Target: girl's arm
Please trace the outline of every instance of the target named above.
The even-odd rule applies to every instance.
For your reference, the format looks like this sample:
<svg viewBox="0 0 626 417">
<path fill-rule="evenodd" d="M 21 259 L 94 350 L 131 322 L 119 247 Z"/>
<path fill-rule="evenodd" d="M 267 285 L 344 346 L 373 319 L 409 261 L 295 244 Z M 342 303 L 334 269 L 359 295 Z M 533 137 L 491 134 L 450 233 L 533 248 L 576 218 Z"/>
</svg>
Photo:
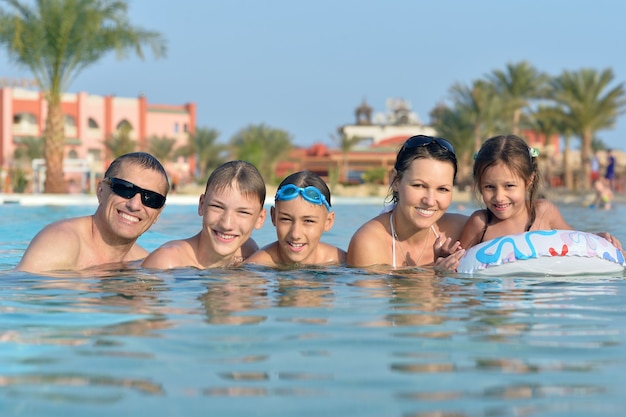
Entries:
<svg viewBox="0 0 626 417">
<path fill-rule="evenodd" d="M 558 208 L 552 203 L 546 200 L 542 200 L 536 205 L 539 217 L 540 211 L 546 218 L 550 220 L 550 229 L 573 230 L 572 226 L 567 223 L 562 216 Z M 596 234 L 604 238 L 621 251 L 623 251 L 621 243 L 616 237 L 606 232 L 597 232 Z"/>
<path fill-rule="evenodd" d="M 548 221 L 549 227 L 541 227 L 541 229 L 566 230 L 573 230 L 573 227 L 566 222 L 557 206 L 551 202 L 547 200 L 539 200 L 536 205 L 537 215 L 537 219 L 544 218 Z"/>
<path fill-rule="evenodd" d="M 477 210 L 471 215 L 465 224 L 460 240 L 461 246 L 464 249 L 468 249 L 478 244 L 481 237 L 484 229 L 486 225 L 486 217 L 483 210 Z"/>
<path fill-rule="evenodd" d="M 607 232 L 598 232 L 594 234 L 596 234 L 601 237 L 607 240 L 614 246 L 623 252 L 623 249 L 621 243 L 616 237 L 612 235 Z"/>
</svg>

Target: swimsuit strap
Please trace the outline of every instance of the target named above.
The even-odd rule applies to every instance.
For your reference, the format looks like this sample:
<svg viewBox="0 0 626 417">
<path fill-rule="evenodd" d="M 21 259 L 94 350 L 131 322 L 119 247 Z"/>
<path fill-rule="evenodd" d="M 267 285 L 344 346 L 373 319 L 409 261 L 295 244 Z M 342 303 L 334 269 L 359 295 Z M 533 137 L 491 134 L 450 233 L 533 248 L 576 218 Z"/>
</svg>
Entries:
<svg viewBox="0 0 626 417">
<path fill-rule="evenodd" d="M 393 222 L 393 211 L 392 211 L 389 216 L 390 220 L 390 227 L 392 239 L 392 259 L 393 257 L 392 265 L 395 270 L 396 266 L 396 258 L 395 237 L 395 232 Z"/>
<path fill-rule="evenodd" d="M 482 243 L 487 230 L 488 226 L 492 219 L 492 215 L 491 211 L 487 209 L 486 212 L 486 218 L 487 216 L 486 222 L 484 227 L 483 232 L 480 239 L 478 243 Z"/>
</svg>

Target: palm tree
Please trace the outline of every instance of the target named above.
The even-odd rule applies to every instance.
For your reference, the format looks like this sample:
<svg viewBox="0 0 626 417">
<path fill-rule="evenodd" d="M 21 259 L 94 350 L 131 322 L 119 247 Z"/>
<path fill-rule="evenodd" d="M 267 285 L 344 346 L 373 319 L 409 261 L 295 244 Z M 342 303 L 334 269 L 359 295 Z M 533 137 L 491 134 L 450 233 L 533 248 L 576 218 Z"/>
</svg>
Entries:
<svg viewBox="0 0 626 417">
<path fill-rule="evenodd" d="M 478 151 L 484 138 L 490 136 L 497 127 L 503 111 L 503 107 L 501 104 L 501 99 L 496 93 L 494 85 L 484 80 L 475 80 L 470 87 L 457 83 L 452 86 L 450 91 L 452 96 L 452 100 L 457 110 L 465 114 L 472 126 L 474 142 L 474 151 Z"/>
<path fill-rule="evenodd" d="M 540 160 L 543 166 L 545 183 L 549 186 L 551 185 L 553 166 L 550 156 L 552 149 L 549 142 L 551 137 L 560 134 L 563 128 L 563 114 L 561 110 L 557 108 L 540 105 L 535 112 L 531 114 L 532 120 L 532 129 L 543 135 L 544 139 L 543 149 L 540 155 Z M 569 177 L 567 172 L 564 177 Z M 566 163 L 564 167 L 569 167 Z"/>
<path fill-rule="evenodd" d="M 566 133 L 563 137 L 564 141 L 563 160 L 564 184 L 565 188 L 569 190 L 574 189 L 574 175 L 572 167 L 570 163 L 571 145 L 571 141 L 572 137 L 571 133 Z"/>
<path fill-rule="evenodd" d="M 581 139 L 581 164 L 583 171 L 582 183 L 585 190 L 590 189 L 590 167 L 589 163 L 592 152 L 592 141 L 597 131 L 612 128 L 615 124 L 618 115 L 623 114 L 626 107 L 626 97 L 623 82 L 610 89 L 610 85 L 614 79 L 614 75 L 612 69 L 606 69 L 601 72 L 591 69 L 583 69 L 577 72 L 565 71 L 559 76 L 551 80 L 553 98 L 556 103 L 562 107 L 568 123 L 575 135 Z"/>
<path fill-rule="evenodd" d="M 292 146 L 292 139 L 290 134 L 283 130 L 271 128 L 263 124 L 258 125 L 251 125 L 235 134 L 230 141 L 231 146 L 237 159 L 245 160 L 255 165 L 267 182 L 273 182 L 275 179 L 275 170 L 277 163 L 282 157 L 288 153 Z"/>
<path fill-rule="evenodd" d="M 130 133 L 132 129 L 129 124 L 125 124 L 120 127 L 117 133 L 112 135 L 106 140 L 104 142 L 105 147 L 107 148 L 114 159 L 124 154 L 134 152 L 137 144 L 130 137 Z"/>
<path fill-rule="evenodd" d="M 459 108 L 451 108 L 441 103 L 430 112 L 430 125 L 437 131 L 437 135 L 449 140 L 453 144 L 458 159 L 459 177 L 459 182 L 466 182 L 471 177 L 472 165 L 472 157 L 474 150 L 474 127 L 471 121 L 472 115 L 471 115 Z"/>
<path fill-rule="evenodd" d="M 598 137 L 593 137 L 591 145 L 592 149 L 592 153 L 594 151 L 604 151 L 610 148 L 607 145 L 602 139 Z"/>
<path fill-rule="evenodd" d="M 165 137 L 167 136 L 154 136 L 149 139 L 149 147 L 148 152 L 158 159 L 159 161 L 164 162 L 170 160 L 174 157 L 174 146 L 176 142 L 176 139 Z"/>
<path fill-rule="evenodd" d="M 43 154 L 43 139 L 40 137 L 23 137 L 20 142 L 19 146 L 15 148 L 14 155 L 14 159 L 30 164 L 34 159 L 42 158 Z"/>
<path fill-rule="evenodd" d="M 225 153 L 228 151 L 228 145 L 215 143 L 220 133 L 215 129 L 211 129 L 203 127 L 197 128 L 194 133 L 189 134 L 187 144 L 176 149 L 176 155 L 188 157 L 195 157 L 197 161 L 197 168 L 198 172 L 197 183 L 205 183 L 208 178 L 209 173 L 226 161 Z"/>
<path fill-rule="evenodd" d="M 44 191 L 51 193 L 66 192 L 63 176 L 64 136 L 64 119 L 61 104 L 62 95 L 81 71 L 100 60 L 107 52 L 116 51 L 120 58 L 131 50 L 143 59 L 142 45 L 149 45 L 157 58 L 165 53 L 165 44 L 159 33 L 131 26 L 127 16 L 127 3 L 123 0 L 38 0 L 34 2 L 15 0 L 3 0 L 9 7 L 0 9 L 0 43 L 6 46 L 9 57 L 32 72 L 47 100 L 48 108 L 44 134 L 44 150 L 47 170 Z"/>
<path fill-rule="evenodd" d="M 548 76 L 538 71 L 526 61 L 523 61 L 515 64 L 508 64 L 505 71 L 499 70 L 494 70 L 491 75 L 488 75 L 488 79 L 494 84 L 497 94 L 503 99 L 504 107 L 507 111 L 512 113 L 511 133 L 519 136 L 520 128 L 520 123 L 523 109 L 529 106 L 531 98 L 532 99 L 545 97 L 547 88 Z"/>
</svg>

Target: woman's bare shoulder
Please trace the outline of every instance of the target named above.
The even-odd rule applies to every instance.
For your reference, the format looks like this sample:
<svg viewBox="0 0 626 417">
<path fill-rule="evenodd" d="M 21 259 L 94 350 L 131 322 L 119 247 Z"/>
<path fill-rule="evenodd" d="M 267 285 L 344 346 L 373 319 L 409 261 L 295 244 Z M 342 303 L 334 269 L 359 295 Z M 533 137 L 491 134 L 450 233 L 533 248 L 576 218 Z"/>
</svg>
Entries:
<svg viewBox="0 0 626 417">
<path fill-rule="evenodd" d="M 391 261 L 388 258 L 390 234 L 383 222 L 383 214 L 367 222 L 360 227 L 352 237 L 349 244 L 346 258 L 348 265 L 360 267 L 376 264 L 387 264 Z"/>
<path fill-rule="evenodd" d="M 365 238 L 387 233 L 385 224 L 383 223 L 383 219 L 389 216 L 380 215 L 371 219 L 359 227 L 355 233 L 354 233 L 353 237 Z"/>
</svg>

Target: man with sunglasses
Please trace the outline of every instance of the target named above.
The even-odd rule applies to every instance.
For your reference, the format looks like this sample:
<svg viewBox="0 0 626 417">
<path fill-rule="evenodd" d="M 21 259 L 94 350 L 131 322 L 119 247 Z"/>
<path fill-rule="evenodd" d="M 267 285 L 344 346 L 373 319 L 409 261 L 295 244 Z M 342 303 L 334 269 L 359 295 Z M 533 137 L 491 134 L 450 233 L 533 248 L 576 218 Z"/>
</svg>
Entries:
<svg viewBox="0 0 626 417">
<path fill-rule="evenodd" d="M 140 260 L 147 256 L 148 252 L 136 243 L 137 239 L 155 223 L 163 209 L 169 188 L 169 184 L 166 172 L 160 162 L 150 154 L 138 152 L 121 155 L 111 163 L 97 189 L 98 206 L 94 215 L 61 220 L 47 226 L 39 232 L 31 242 L 15 270 L 35 273 L 50 271 L 74 271 L 92 268 L 119 268 Z"/>
</svg>

